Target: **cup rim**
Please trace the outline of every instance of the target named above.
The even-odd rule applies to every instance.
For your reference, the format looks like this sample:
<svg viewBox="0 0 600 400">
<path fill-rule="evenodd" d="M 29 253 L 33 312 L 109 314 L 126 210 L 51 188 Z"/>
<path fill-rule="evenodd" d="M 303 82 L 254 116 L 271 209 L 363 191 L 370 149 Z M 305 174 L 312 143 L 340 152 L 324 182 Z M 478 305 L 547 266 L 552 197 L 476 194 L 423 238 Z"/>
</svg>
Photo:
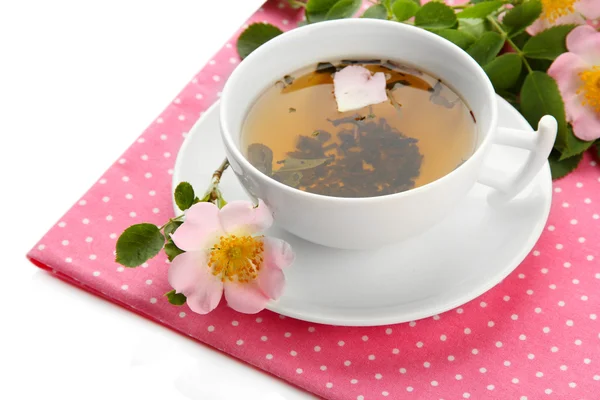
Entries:
<svg viewBox="0 0 600 400">
<path fill-rule="evenodd" d="M 478 63 L 462 49 L 453 43 L 435 34 L 414 26 L 393 21 L 373 19 L 352 18 L 327 21 L 302 26 L 283 33 L 272 39 L 255 50 L 242 61 L 231 74 L 224 86 L 220 100 L 219 116 L 221 129 L 221 134 L 224 144 L 238 163 L 242 164 L 244 170 L 252 170 L 256 175 L 260 176 L 279 189 L 292 195 L 301 196 L 321 201 L 328 201 L 340 203 L 368 203 L 395 199 L 399 199 L 430 190 L 449 178 L 457 175 L 471 166 L 492 142 L 492 135 L 497 126 L 498 115 L 496 94 L 492 84 L 487 75 Z M 439 44 L 453 49 L 461 62 L 471 66 L 474 71 L 483 80 L 485 87 L 481 89 L 487 91 L 487 99 L 490 104 L 492 114 L 488 130 L 485 135 L 483 140 L 472 155 L 463 163 L 452 171 L 437 179 L 424 185 L 401 192 L 379 196 L 363 197 L 336 197 L 308 192 L 283 184 L 259 171 L 256 167 L 249 162 L 235 143 L 228 122 L 226 113 L 230 97 L 229 93 L 233 90 L 233 83 L 237 77 L 244 74 L 244 70 L 252 61 L 269 52 L 282 41 L 286 41 L 298 37 L 304 40 L 310 40 L 309 32 L 326 28 L 334 29 L 339 25 L 370 25 L 375 27 L 392 26 L 400 32 L 404 31 L 422 35 Z"/>
</svg>

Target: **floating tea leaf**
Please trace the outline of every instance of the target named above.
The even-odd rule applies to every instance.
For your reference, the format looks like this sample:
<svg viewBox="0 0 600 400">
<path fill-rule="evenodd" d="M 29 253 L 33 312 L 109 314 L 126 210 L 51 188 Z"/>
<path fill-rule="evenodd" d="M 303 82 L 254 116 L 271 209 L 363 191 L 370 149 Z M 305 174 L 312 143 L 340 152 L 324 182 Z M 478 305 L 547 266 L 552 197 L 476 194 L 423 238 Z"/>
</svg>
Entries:
<svg viewBox="0 0 600 400">
<path fill-rule="evenodd" d="M 389 101 L 394 107 L 398 116 L 398 117 L 402 117 L 402 113 L 401 104 L 398 103 L 395 98 L 394 95 L 391 90 L 388 89 L 387 92 Z"/>
<path fill-rule="evenodd" d="M 332 120 L 331 119 L 327 119 L 328 123 L 329 122 L 335 127 L 339 126 L 340 124 L 349 123 L 356 124 L 358 120 L 359 121 L 361 117 L 360 114 L 355 114 L 353 115 L 348 117 L 344 117 Z"/>
<path fill-rule="evenodd" d="M 288 186 L 296 188 L 300 186 L 301 180 L 303 176 L 302 172 L 296 171 L 277 171 L 273 176 L 274 179 Z"/>
<path fill-rule="evenodd" d="M 297 171 L 291 173 L 284 179 L 283 183 L 290 186 L 295 187 L 299 186 L 301 178 L 302 178 L 302 173 Z"/>
<path fill-rule="evenodd" d="M 432 94 L 430 96 L 429 100 L 434 104 L 443 106 L 447 108 L 453 108 L 455 104 L 459 102 L 460 98 L 457 97 L 455 100 L 451 101 L 449 100 L 441 94 L 442 89 L 442 85 L 441 80 L 438 80 L 431 90 Z"/>
<path fill-rule="evenodd" d="M 391 90 L 398 88 L 396 87 L 405 86 L 411 86 L 411 82 L 406 79 L 399 79 L 401 80 L 396 80 L 388 82 L 386 85 L 386 89 Z"/>
<path fill-rule="evenodd" d="M 320 73 L 327 73 L 332 74 L 336 72 L 336 67 L 332 64 L 328 62 L 321 62 L 317 64 L 317 66 L 315 72 Z"/>
<path fill-rule="evenodd" d="M 286 85 L 290 85 L 293 84 L 294 80 L 294 78 L 293 77 L 289 75 L 285 75 L 283 79 L 283 81 Z"/>
<path fill-rule="evenodd" d="M 252 143 L 248 148 L 248 153 L 247 158 L 250 163 L 254 166 L 261 172 L 268 176 L 272 175 L 272 170 L 273 154 L 272 150 L 267 146 L 263 144 L 259 143 Z"/>
<path fill-rule="evenodd" d="M 438 80 L 434 86 L 430 89 L 430 92 L 432 92 L 432 96 L 437 95 L 439 95 L 442 89 L 442 87 L 441 80 Z"/>
<path fill-rule="evenodd" d="M 383 64 L 387 67 L 392 70 L 403 72 L 414 75 L 422 75 L 423 73 L 417 69 L 399 63 L 394 61 L 388 60 Z"/>
<path fill-rule="evenodd" d="M 320 142 L 324 143 L 331 139 L 332 135 L 330 133 L 323 130 L 316 130 L 313 134 Z"/>
<path fill-rule="evenodd" d="M 293 84 L 295 79 L 291 76 L 289 75 L 285 75 L 283 78 L 275 83 L 276 85 L 279 84 L 284 89 L 292 85 Z"/>
<path fill-rule="evenodd" d="M 371 59 L 369 60 L 341 60 L 341 64 L 349 65 L 353 65 L 357 64 L 362 65 L 377 65 L 381 64 L 381 60 L 375 59 Z"/>
<path fill-rule="evenodd" d="M 304 159 L 288 158 L 284 160 L 283 165 L 280 169 L 275 172 L 280 173 L 278 172 L 298 171 L 313 168 L 325 163 L 325 162 L 330 161 L 330 158 L 310 159 Z"/>
<path fill-rule="evenodd" d="M 452 101 L 451 101 L 447 99 L 443 96 L 441 95 L 437 95 L 439 96 L 432 96 L 430 97 L 430 101 L 435 104 L 443 106 L 447 108 L 453 108 L 456 103 L 460 101 L 460 99 L 456 99 Z"/>
<path fill-rule="evenodd" d="M 282 89 L 280 93 L 285 94 L 297 91 L 311 87 L 326 84 L 333 84 L 333 79 L 332 74 L 324 73 L 317 73 L 315 74 L 310 74 L 301 76 L 293 80 L 290 84 L 280 81 Z"/>
</svg>

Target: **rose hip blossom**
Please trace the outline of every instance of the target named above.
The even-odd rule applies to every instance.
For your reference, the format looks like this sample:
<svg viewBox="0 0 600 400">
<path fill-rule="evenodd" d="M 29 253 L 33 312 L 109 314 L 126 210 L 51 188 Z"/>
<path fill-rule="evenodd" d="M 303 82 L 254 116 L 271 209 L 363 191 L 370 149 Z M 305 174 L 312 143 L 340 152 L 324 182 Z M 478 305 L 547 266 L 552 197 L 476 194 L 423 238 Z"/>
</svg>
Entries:
<svg viewBox="0 0 600 400">
<path fill-rule="evenodd" d="M 553 77 L 556 81 L 565 105 L 567 121 L 571 123 L 575 136 L 586 141 L 594 140 L 600 137 L 600 33 L 590 26 L 584 25 L 576 28 L 569 33 L 566 40 L 567 52 L 560 55 L 552 64 L 548 70 L 548 74 Z"/>
<path fill-rule="evenodd" d="M 586 24 L 586 21 L 591 21 L 600 18 L 600 1 L 596 0 L 541 0 L 542 6 L 542 15 L 531 25 L 526 29 L 529 34 L 534 35 L 553 26 L 569 24 L 581 25 Z"/>
<path fill-rule="evenodd" d="M 285 283 L 285 278 L 282 270 L 293 263 L 294 255 L 290 245 L 285 241 L 274 238 L 255 235 L 271 226 L 273 218 L 265 204 L 261 201 L 258 207 L 254 207 L 252 203 L 244 201 L 232 201 L 219 210 L 213 203 L 201 202 L 194 205 L 186 211 L 184 223 L 171 236 L 175 244 L 186 252 L 177 256 L 171 263 L 168 273 L 169 282 L 176 292 L 184 294 L 187 298 L 187 304 L 192 311 L 201 314 L 208 313 L 217 307 L 224 291 L 227 304 L 235 310 L 244 313 L 256 313 L 264 309 L 270 299 L 276 300 L 281 296 Z"/>
</svg>

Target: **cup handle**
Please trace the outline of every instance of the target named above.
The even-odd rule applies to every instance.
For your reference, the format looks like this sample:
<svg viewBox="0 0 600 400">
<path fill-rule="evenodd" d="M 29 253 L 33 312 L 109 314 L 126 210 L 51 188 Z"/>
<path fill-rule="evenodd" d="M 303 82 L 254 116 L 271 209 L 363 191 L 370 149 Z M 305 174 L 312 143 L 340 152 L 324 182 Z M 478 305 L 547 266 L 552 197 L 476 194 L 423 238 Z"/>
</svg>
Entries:
<svg viewBox="0 0 600 400">
<path fill-rule="evenodd" d="M 479 177 L 478 182 L 495 189 L 488 197 L 488 202 L 493 206 L 502 204 L 511 200 L 529 184 L 545 164 L 554 145 L 557 133 L 557 121 L 551 115 L 544 115 L 538 123 L 538 130 L 534 132 L 523 130 L 507 128 L 498 128 L 498 134 L 494 144 L 520 148 L 530 151 L 529 157 L 514 177 L 506 177 L 505 172 L 484 168 Z"/>
</svg>

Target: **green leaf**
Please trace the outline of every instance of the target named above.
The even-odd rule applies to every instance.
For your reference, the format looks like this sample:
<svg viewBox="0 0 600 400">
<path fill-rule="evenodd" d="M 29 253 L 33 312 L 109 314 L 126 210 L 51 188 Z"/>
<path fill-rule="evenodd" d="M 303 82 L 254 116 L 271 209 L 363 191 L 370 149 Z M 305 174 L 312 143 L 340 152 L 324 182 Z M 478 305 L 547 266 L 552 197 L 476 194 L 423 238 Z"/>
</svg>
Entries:
<svg viewBox="0 0 600 400">
<path fill-rule="evenodd" d="M 509 29 L 511 36 L 521 32 L 530 25 L 538 18 L 539 18 L 542 12 L 542 5 L 540 0 L 526 0 L 521 4 L 516 6 L 508 11 L 501 22 Z"/>
<path fill-rule="evenodd" d="M 469 34 L 477 39 L 481 37 L 485 32 L 489 30 L 488 22 L 483 19 L 458 19 L 458 31 L 464 32 Z"/>
<path fill-rule="evenodd" d="M 385 7 L 381 4 L 377 4 L 368 8 L 361 17 L 363 18 L 380 19 L 387 19 L 387 11 Z"/>
<path fill-rule="evenodd" d="M 537 127 L 539 120 L 545 115 L 552 115 L 557 120 L 558 126 L 558 133 L 556 142 L 558 146 L 566 146 L 567 134 L 564 106 L 561 96 L 556 83 L 550 76 L 543 72 L 535 71 L 528 74 L 524 82 L 520 92 L 521 108 L 522 113 L 533 128 Z"/>
<path fill-rule="evenodd" d="M 137 267 L 158 254 L 163 247 L 165 239 L 157 226 L 149 223 L 141 223 L 129 227 L 119 237 L 116 244 L 116 262 L 126 267 Z"/>
<path fill-rule="evenodd" d="M 496 90 L 501 89 L 507 89 L 513 86 L 519 78 L 522 67 L 522 61 L 520 56 L 515 53 L 506 53 L 494 59 L 483 67 L 484 70 L 490 79 Z"/>
<path fill-rule="evenodd" d="M 254 23 L 247 28 L 239 37 L 237 43 L 237 50 L 239 55 L 242 59 L 248 56 L 252 52 L 265 43 L 277 36 L 283 33 L 280 29 L 273 25 L 266 23 Z"/>
<path fill-rule="evenodd" d="M 216 204 L 219 209 L 223 208 L 227 203 L 228 202 L 223 199 L 225 198 L 219 197 L 220 198 L 216 199 Z"/>
<path fill-rule="evenodd" d="M 326 20 L 326 16 L 327 14 L 339 0 L 309 0 L 306 4 L 305 11 L 305 15 L 308 22 L 311 23 L 320 22 Z"/>
<path fill-rule="evenodd" d="M 327 13 L 325 19 L 328 20 L 332 20 L 348 18 L 352 17 L 359 9 L 361 5 L 362 1 L 360 0 L 339 0 Z"/>
<path fill-rule="evenodd" d="M 176 188 L 174 193 L 174 197 L 176 204 L 180 210 L 184 211 L 191 207 L 194 203 L 195 199 L 195 194 L 192 186 L 187 182 L 180 182 Z"/>
<path fill-rule="evenodd" d="M 504 43 L 504 38 L 499 34 L 495 32 L 484 32 L 477 41 L 466 50 L 479 64 L 483 66 L 491 62 L 501 50 Z"/>
<path fill-rule="evenodd" d="M 574 134 L 571 126 L 567 124 L 566 126 L 565 135 L 558 138 L 556 143 L 555 148 L 560 151 L 561 155 L 559 161 L 562 161 L 568 158 L 575 156 L 584 152 L 589 149 L 594 142 L 592 141 L 584 141 L 576 137 Z"/>
<path fill-rule="evenodd" d="M 169 261 L 173 261 L 174 258 L 180 254 L 184 253 L 184 251 L 178 248 L 170 238 L 167 242 L 164 247 L 165 253 L 167 256 Z"/>
<path fill-rule="evenodd" d="M 166 298 L 167 297 L 170 304 L 178 306 L 185 304 L 187 299 L 185 295 L 181 293 L 177 293 L 175 292 L 177 291 L 173 290 L 165 294 Z"/>
<path fill-rule="evenodd" d="M 454 29 L 444 29 L 432 31 L 442 37 L 448 40 L 465 50 L 475 42 L 475 37 L 469 33 L 462 31 Z"/>
<path fill-rule="evenodd" d="M 553 61 L 544 59 L 528 59 L 529 64 L 531 68 L 535 71 L 547 72 L 549 68 Z"/>
<path fill-rule="evenodd" d="M 527 41 L 531 38 L 531 35 L 530 35 L 525 31 L 522 32 L 512 37 L 512 40 L 514 44 L 518 47 L 522 49 Z"/>
<path fill-rule="evenodd" d="M 163 231 L 166 238 L 170 238 L 170 235 L 176 231 L 183 223 L 182 221 L 175 221 L 173 220 L 168 223 L 165 226 Z"/>
<path fill-rule="evenodd" d="M 409 19 L 415 15 L 419 9 L 419 7 L 414 1 L 410 0 L 396 0 L 392 6 L 392 10 L 393 14 L 397 20 L 401 22 Z"/>
<path fill-rule="evenodd" d="M 549 157 L 549 162 L 551 170 L 552 179 L 554 180 L 559 179 L 564 177 L 577 168 L 583 157 L 583 153 L 574 156 L 566 159 L 560 160 L 560 154 L 557 150 L 553 150 Z"/>
<path fill-rule="evenodd" d="M 554 60 L 562 53 L 567 52 L 566 43 L 566 37 L 576 25 L 557 25 L 541 32 L 530 38 L 525 44 L 523 48 L 523 52 L 527 57 L 539 59 Z"/>
<path fill-rule="evenodd" d="M 399 1 L 397 0 L 384 0 L 380 2 L 385 6 L 391 8 L 396 1 Z M 421 5 L 421 1 L 419 0 L 408 0 L 413 2 L 420 7 Z M 435 1 L 437 0 L 433 0 Z"/>
<path fill-rule="evenodd" d="M 457 18 L 461 19 L 464 18 L 484 18 L 501 7 L 505 2 L 501 0 L 490 1 L 482 2 L 466 8 L 462 11 L 457 14 Z"/>
<path fill-rule="evenodd" d="M 429 2 L 419 9 L 415 16 L 415 25 L 427 29 L 440 29 L 453 27 L 457 20 L 453 9 L 443 3 L 435 2 Z"/>
</svg>

